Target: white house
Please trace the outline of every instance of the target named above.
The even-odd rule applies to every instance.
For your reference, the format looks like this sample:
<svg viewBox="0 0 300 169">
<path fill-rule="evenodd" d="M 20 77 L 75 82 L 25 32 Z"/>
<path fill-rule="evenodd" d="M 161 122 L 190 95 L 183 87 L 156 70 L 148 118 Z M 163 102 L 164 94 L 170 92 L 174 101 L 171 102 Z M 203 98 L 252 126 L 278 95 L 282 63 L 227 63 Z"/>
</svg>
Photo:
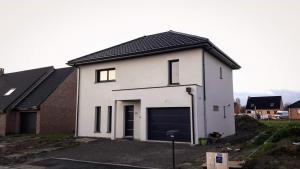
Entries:
<svg viewBox="0 0 300 169">
<path fill-rule="evenodd" d="M 143 141 L 160 141 L 169 140 L 165 133 L 170 130 L 177 130 L 176 141 L 198 144 L 198 138 L 207 137 L 210 132 L 222 132 L 224 137 L 235 133 L 233 88 L 232 77 L 232 71 L 241 67 L 207 39 L 192 35 L 172 31 L 168 31 L 138 38 L 67 62 L 78 69 L 78 92 L 77 109 L 76 136 L 89 137 L 99 137 L 115 139 L 122 138 L 131 138 Z"/>
</svg>

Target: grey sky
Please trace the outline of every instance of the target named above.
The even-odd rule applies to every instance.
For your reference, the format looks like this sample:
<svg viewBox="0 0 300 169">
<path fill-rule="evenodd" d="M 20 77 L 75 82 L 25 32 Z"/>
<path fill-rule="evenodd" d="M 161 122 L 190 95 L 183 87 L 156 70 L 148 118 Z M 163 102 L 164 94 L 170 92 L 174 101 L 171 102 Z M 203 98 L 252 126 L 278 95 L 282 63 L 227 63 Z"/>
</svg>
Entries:
<svg viewBox="0 0 300 169">
<path fill-rule="evenodd" d="M 283 90 L 300 91 L 299 65 L 300 61 L 299 53 L 300 45 L 300 1 L 287 0 L 283 1 L 275 0 L 255 0 L 247 1 L 241 0 L 237 1 L 233 0 L 219 1 L 210 0 L 206 1 L 196 0 L 172 1 L 152 0 L 145 1 L 139 0 L 125 0 L 116 1 L 112 0 L 84 1 L 49 0 L 23 1 L 0 0 L 0 67 L 4 67 L 6 72 L 10 72 L 52 65 L 56 67 L 63 67 L 68 60 L 85 55 L 140 36 L 169 30 L 173 30 L 207 37 L 241 65 L 242 69 L 234 72 L 234 91 L 239 92 L 263 92 L 269 90 Z"/>
</svg>

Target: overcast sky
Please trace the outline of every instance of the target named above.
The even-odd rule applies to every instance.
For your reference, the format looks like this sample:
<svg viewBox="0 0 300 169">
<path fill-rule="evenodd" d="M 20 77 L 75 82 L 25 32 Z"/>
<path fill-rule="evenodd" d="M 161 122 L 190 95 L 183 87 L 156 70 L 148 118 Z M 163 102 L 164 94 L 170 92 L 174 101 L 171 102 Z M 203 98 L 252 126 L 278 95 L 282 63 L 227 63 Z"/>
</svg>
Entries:
<svg viewBox="0 0 300 169">
<path fill-rule="evenodd" d="M 279 91 L 286 90 L 295 92 L 300 91 L 300 58 L 299 54 L 300 44 L 300 1 L 294 0 L 253 0 L 249 1 L 239 0 L 209 0 L 205 1 L 199 0 L 166 1 L 158 0 L 150 0 L 146 1 L 140 0 L 121 0 L 117 1 L 111 0 L 84 1 L 50 0 L 22 1 L 0 0 L 0 67 L 4 67 L 6 72 L 11 72 L 52 65 L 63 68 L 68 60 L 78 57 L 145 35 L 171 30 L 207 37 L 227 54 L 241 65 L 242 69 L 234 71 L 234 90 L 238 93 L 264 92 L 272 90 Z"/>
</svg>

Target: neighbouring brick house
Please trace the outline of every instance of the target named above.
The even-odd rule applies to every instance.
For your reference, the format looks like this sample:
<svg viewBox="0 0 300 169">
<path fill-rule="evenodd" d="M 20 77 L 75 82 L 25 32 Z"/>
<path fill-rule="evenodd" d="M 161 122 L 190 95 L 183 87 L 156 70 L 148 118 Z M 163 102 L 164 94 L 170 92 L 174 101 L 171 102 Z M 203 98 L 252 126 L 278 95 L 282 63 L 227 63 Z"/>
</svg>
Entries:
<svg viewBox="0 0 300 169">
<path fill-rule="evenodd" d="M 289 119 L 291 119 L 300 120 L 300 100 L 290 105 L 289 106 Z"/>
<path fill-rule="evenodd" d="M 55 69 L 52 67 L 46 67 L 44 68 L 35 69 L 5 74 L 3 69 L 0 69 L 0 135 L 4 135 L 12 133 L 34 133 L 38 134 L 53 133 L 70 133 L 74 132 L 75 122 L 76 102 L 77 76 L 75 68 L 67 68 Z"/>
<path fill-rule="evenodd" d="M 240 103 L 236 102 L 234 102 L 234 112 L 236 115 L 241 113 L 241 107 Z"/>
<path fill-rule="evenodd" d="M 283 110 L 283 106 L 282 97 L 280 96 L 266 96 L 262 97 L 248 97 L 246 108 L 246 113 L 249 115 L 255 116 L 257 114 L 261 115 L 261 117 L 264 117 L 273 118 L 277 111 Z"/>
</svg>

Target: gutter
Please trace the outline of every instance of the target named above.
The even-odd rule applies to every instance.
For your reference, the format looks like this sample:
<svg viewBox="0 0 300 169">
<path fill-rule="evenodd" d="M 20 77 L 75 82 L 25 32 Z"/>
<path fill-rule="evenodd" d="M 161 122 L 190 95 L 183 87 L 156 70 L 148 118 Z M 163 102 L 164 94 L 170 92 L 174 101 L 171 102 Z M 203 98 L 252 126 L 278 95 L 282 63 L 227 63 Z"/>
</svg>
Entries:
<svg viewBox="0 0 300 169">
<path fill-rule="evenodd" d="M 186 91 L 191 97 L 191 107 L 192 111 L 191 109 L 192 117 L 192 144 L 195 144 L 195 132 L 194 117 L 194 95 L 191 93 L 192 89 L 191 87 L 187 87 L 186 90 Z"/>
</svg>

